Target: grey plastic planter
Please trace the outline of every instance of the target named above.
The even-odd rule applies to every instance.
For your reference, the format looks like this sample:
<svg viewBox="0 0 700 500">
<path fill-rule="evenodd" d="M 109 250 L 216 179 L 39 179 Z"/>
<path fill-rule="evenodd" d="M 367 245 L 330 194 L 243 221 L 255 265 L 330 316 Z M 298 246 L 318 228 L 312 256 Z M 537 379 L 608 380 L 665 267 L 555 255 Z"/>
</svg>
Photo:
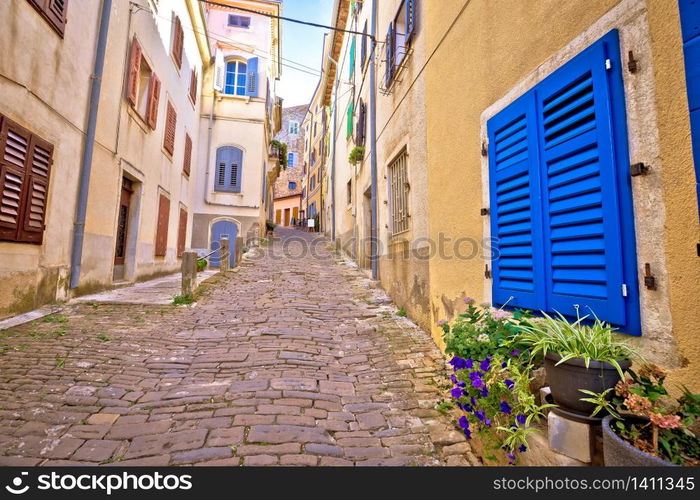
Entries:
<svg viewBox="0 0 700 500">
<path fill-rule="evenodd" d="M 619 374 L 613 365 L 604 362 L 590 361 L 588 369 L 583 358 L 572 358 L 558 365 L 555 364 L 562 358 L 558 353 L 548 352 L 544 361 L 547 377 L 555 403 L 563 408 L 590 415 L 595 408 L 594 404 L 581 401 L 581 398 L 589 397 L 579 390 L 584 389 L 599 394 L 610 388 L 613 388 L 620 379 Z M 631 366 L 631 362 L 626 359 L 619 362 L 623 372 Z"/>
<path fill-rule="evenodd" d="M 677 467 L 677 465 L 665 460 L 650 455 L 636 448 L 620 437 L 611 429 L 612 416 L 609 415 L 604 418 L 602 423 L 603 439 L 604 461 L 606 466 L 630 466 L 653 467 L 663 466 L 666 467 Z M 642 422 L 642 419 L 635 419 Z"/>
</svg>

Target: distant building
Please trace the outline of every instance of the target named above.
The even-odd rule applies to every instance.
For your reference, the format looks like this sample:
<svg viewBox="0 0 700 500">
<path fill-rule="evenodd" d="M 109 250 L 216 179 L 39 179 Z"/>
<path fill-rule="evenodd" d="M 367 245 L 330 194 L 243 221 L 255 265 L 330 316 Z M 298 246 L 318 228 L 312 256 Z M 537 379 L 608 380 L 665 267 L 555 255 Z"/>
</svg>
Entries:
<svg viewBox="0 0 700 500">
<path fill-rule="evenodd" d="M 196 162 L 198 173 L 194 196 L 192 247 L 201 254 L 208 254 L 217 249 L 222 236 L 230 239 L 232 249 L 241 248 L 245 240 L 255 240 L 264 234 L 266 219 L 272 219 L 273 202 L 272 187 L 279 172 L 279 157 L 271 152 L 270 143 L 281 126 L 281 100 L 276 97 L 276 85 L 281 73 L 280 21 L 272 17 L 281 15 L 281 3 L 273 0 L 225 0 L 221 3 L 257 11 L 252 13 L 229 9 L 216 5 L 207 5 L 207 27 L 216 63 L 207 69 L 203 79 L 202 110 L 199 129 L 202 139 Z M 214 268 L 219 265 L 218 254 L 213 254 L 209 261 Z"/>
<path fill-rule="evenodd" d="M 279 225 L 290 226 L 293 222 L 298 223 L 300 218 L 304 145 L 305 138 L 302 123 L 308 108 L 308 104 L 282 109 L 282 128 L 275 138 L 280 142 L 288 145 L 287 157 L 287 168 L 281 172 L 274 186 L 274 222 Z"/>
</svg>

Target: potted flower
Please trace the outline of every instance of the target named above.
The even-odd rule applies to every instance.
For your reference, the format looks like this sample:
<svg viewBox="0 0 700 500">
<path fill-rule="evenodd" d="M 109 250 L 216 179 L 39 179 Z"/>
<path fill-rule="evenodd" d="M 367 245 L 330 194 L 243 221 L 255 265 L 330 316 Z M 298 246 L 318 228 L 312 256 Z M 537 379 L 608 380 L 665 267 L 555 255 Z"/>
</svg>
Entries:
<svg viewBox="0 0 700 500">
<path fill-rule="evenodd" d="M 533 356 L 540 354 L 544 356 L 546 376 L 550 386 L 554 402 L 565 409 L 581 413 L 589 414 L 595 409 L 595 404 L 581 398 L 581 390 L 586 393 L 607 394 L 624 375 L 624 371 L 631 367 L 631 359 L 637 355 L 631 347 L 613 336 L 614 329 L 608 324 L 596 318 L 588 323 L 588 316 L 580 317 L 572 323 L 560 314 L 555 319 L 543 312 L 543 318 L 523 326 L 523 332 L 519 337 L 519 342 L 531 348 Z"/>
<path fill-rule="evenodd" d="M 608 408 L 609 415 L 603 420 L 603 443 L 605 464 L 615 466 L 672 466 L 677 465 L 696 466 L 700 465 L 700 441 L 696 435 L 700 410 L 700 394 L 693 394 L 684 386 L 680 398 L 671 398 L 664 386 L 666 374 L 659 368 L 653 365 L 643 365 L 638 374 L 631 370 L 627 370 L 631 378 L 619 381 L 615 387 L 615 394 Z"/>
<path fill-rule="evenodd" d="M 457 424 L 467 438 L 471 440 L 473 432 L 480 437 L 477 447 L 483 445 L 483 460 L 497 462 L 506 460 L 511 464 L 515 464 L 517 454 L 528 450 L 527 437 L 538 430 L 532 424 L 543 417 L 543 409 L 552 405 L 539 405 L 531 389 L 533 367 L 527 354 L 517 347 L 517 338 L 523 324 L 528 324 L 528 315 L 518 310 L 514 314 L 486 305 L 476 306 L 473 299 L 465 298 L 469 308 L 451 324 L 443 321 L 439 323 L 443 330 L 447 353 L 454 355 L 449 362 L 453 369 L 451 379 L 453 386 L 450 393 L 453 402 L 462 412 Z M 499 461 L 498 454 L 506 454 Z"/>
</svg>

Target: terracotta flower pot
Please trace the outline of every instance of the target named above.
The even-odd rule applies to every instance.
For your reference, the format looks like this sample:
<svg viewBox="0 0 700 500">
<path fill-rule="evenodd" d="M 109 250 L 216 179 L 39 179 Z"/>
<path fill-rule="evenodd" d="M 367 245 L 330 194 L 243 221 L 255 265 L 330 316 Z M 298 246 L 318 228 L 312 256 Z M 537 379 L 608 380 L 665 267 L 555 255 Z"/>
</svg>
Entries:
<svg viewBox="0 0 700 500">
<path fill-rule="evenodd" d="M 590 397 L 580 391 L 581 388 L 599 394 L 608 389 L 613 388 L 620 379 L 620 375 L 614 366 L 608 363 L 596 361 L 591 361 L 587 369 L 583 358 L 572 358 L 556 366 L 562 357 L 558 353 L 549 352 L 545 357 L 545 367 L 547 377 L 555 403 L 567 409 L 590 415 L 595 408 L 594 404 L 581 401 L 581 398 Z M 623 371 L 631 367 L 631 362 L 626 359 L 618 362 Z"/>
<path fill-rule="evenodd" d="M 608 415 L 602 421 L 604 462 L 606 466 L 636 466 L 649 467 L 654 466 L 677 467 L 677 465 L 669 461 L 658 458 L 642 451 L 633 446 L 614 432 L 610 426 L 613 421 L 612 416 Z M 625 422 L 637 421 L 642 423 L 646 420 L 642 418 L 625 417 Z"/>
</svg>

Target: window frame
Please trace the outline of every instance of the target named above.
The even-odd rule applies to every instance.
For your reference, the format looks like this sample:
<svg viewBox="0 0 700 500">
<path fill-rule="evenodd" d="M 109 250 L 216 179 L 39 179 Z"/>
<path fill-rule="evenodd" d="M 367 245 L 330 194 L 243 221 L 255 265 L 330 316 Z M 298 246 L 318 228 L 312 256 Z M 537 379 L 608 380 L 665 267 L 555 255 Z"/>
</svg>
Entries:
<svg viewBox="0 0 700 500">
<path fill-rule="evenodd" d="M 62 12 L 58 13 L 51 8 L 57 5 L 54 0 L 28 0 L 29 3 L 41 16 L 47 22 L 54 32 L 58 34 L 62 40 L 64 38 L 66 23 L 67 25 L 67 13 L 70 0 L 64 0 L 63 8 Z"/>
<path fill-rule="evenodd" d="M 409 195 L 410 193 L 408 171 L 408 161 L 409 157 L 407 147 L 403 147 L 387 166 L 387 183 L 389 206 L 390 234 L 392 237 L 407 233 L 410 229 L 410 202 Z M 395 184 L 400 182 L 403 184 L 404 189 L 401 191 L 396 189 Z M 397 210 L 402 210 L 403 214 L 397 218 Z"/>
<path fill-rule="evenodd" d="M 222 193 L 238 194 L 242 192 L 242 183 L 243 179 L 242 175 L 245 163 L 245 153 L 242 148 L 232 145 L 225 145 L 217 147 L 215 157 L 214 184 L 214 191 Z M 230 165 L 222 161 L 221 157 L 225 152 L 229 152 L 234 158 Z M 235 173 L 236 177 L 234 185 L 232 180 L 234 171 L 234 165 L 236 166 Z M 223 179 L 222 176 L 222 163 L 224 164 L 223 171 Z"/>
<path fill-rule="evenodd" d="M 238 14 L 229 14 L 227 20 L 227 27 L 229 28 L 250 29 L 252 24 L 252 16 L 246 16 Z M 247 19 L 247 24 L 242 23 L 236 24 L 230 21 L 235 18 L 238 18 L 242 20 Z"/>
<path fill-rule="evenodd" d="M 248 86 L 248 61 L 241 58 L 234 57 L 228 58 L 225 62 L 224 73 L 224 88 L 223 95 L 239 97 L 246 97 Z M 234 82 L 232 86 L 235 91 L 232 93 L 228 92 L 229 85 L 228 81 L 229 71 L 229 64 L 235 64 L 235 70 L 232 74 L 234 75 Z M 246 67 L 242 74 L 246 77 L 242 86 L 239 81 L 241 74 L 240 65 L 244 65 Z M 242 89 L 242 94 L 237 92 Z"/>
</svg>

